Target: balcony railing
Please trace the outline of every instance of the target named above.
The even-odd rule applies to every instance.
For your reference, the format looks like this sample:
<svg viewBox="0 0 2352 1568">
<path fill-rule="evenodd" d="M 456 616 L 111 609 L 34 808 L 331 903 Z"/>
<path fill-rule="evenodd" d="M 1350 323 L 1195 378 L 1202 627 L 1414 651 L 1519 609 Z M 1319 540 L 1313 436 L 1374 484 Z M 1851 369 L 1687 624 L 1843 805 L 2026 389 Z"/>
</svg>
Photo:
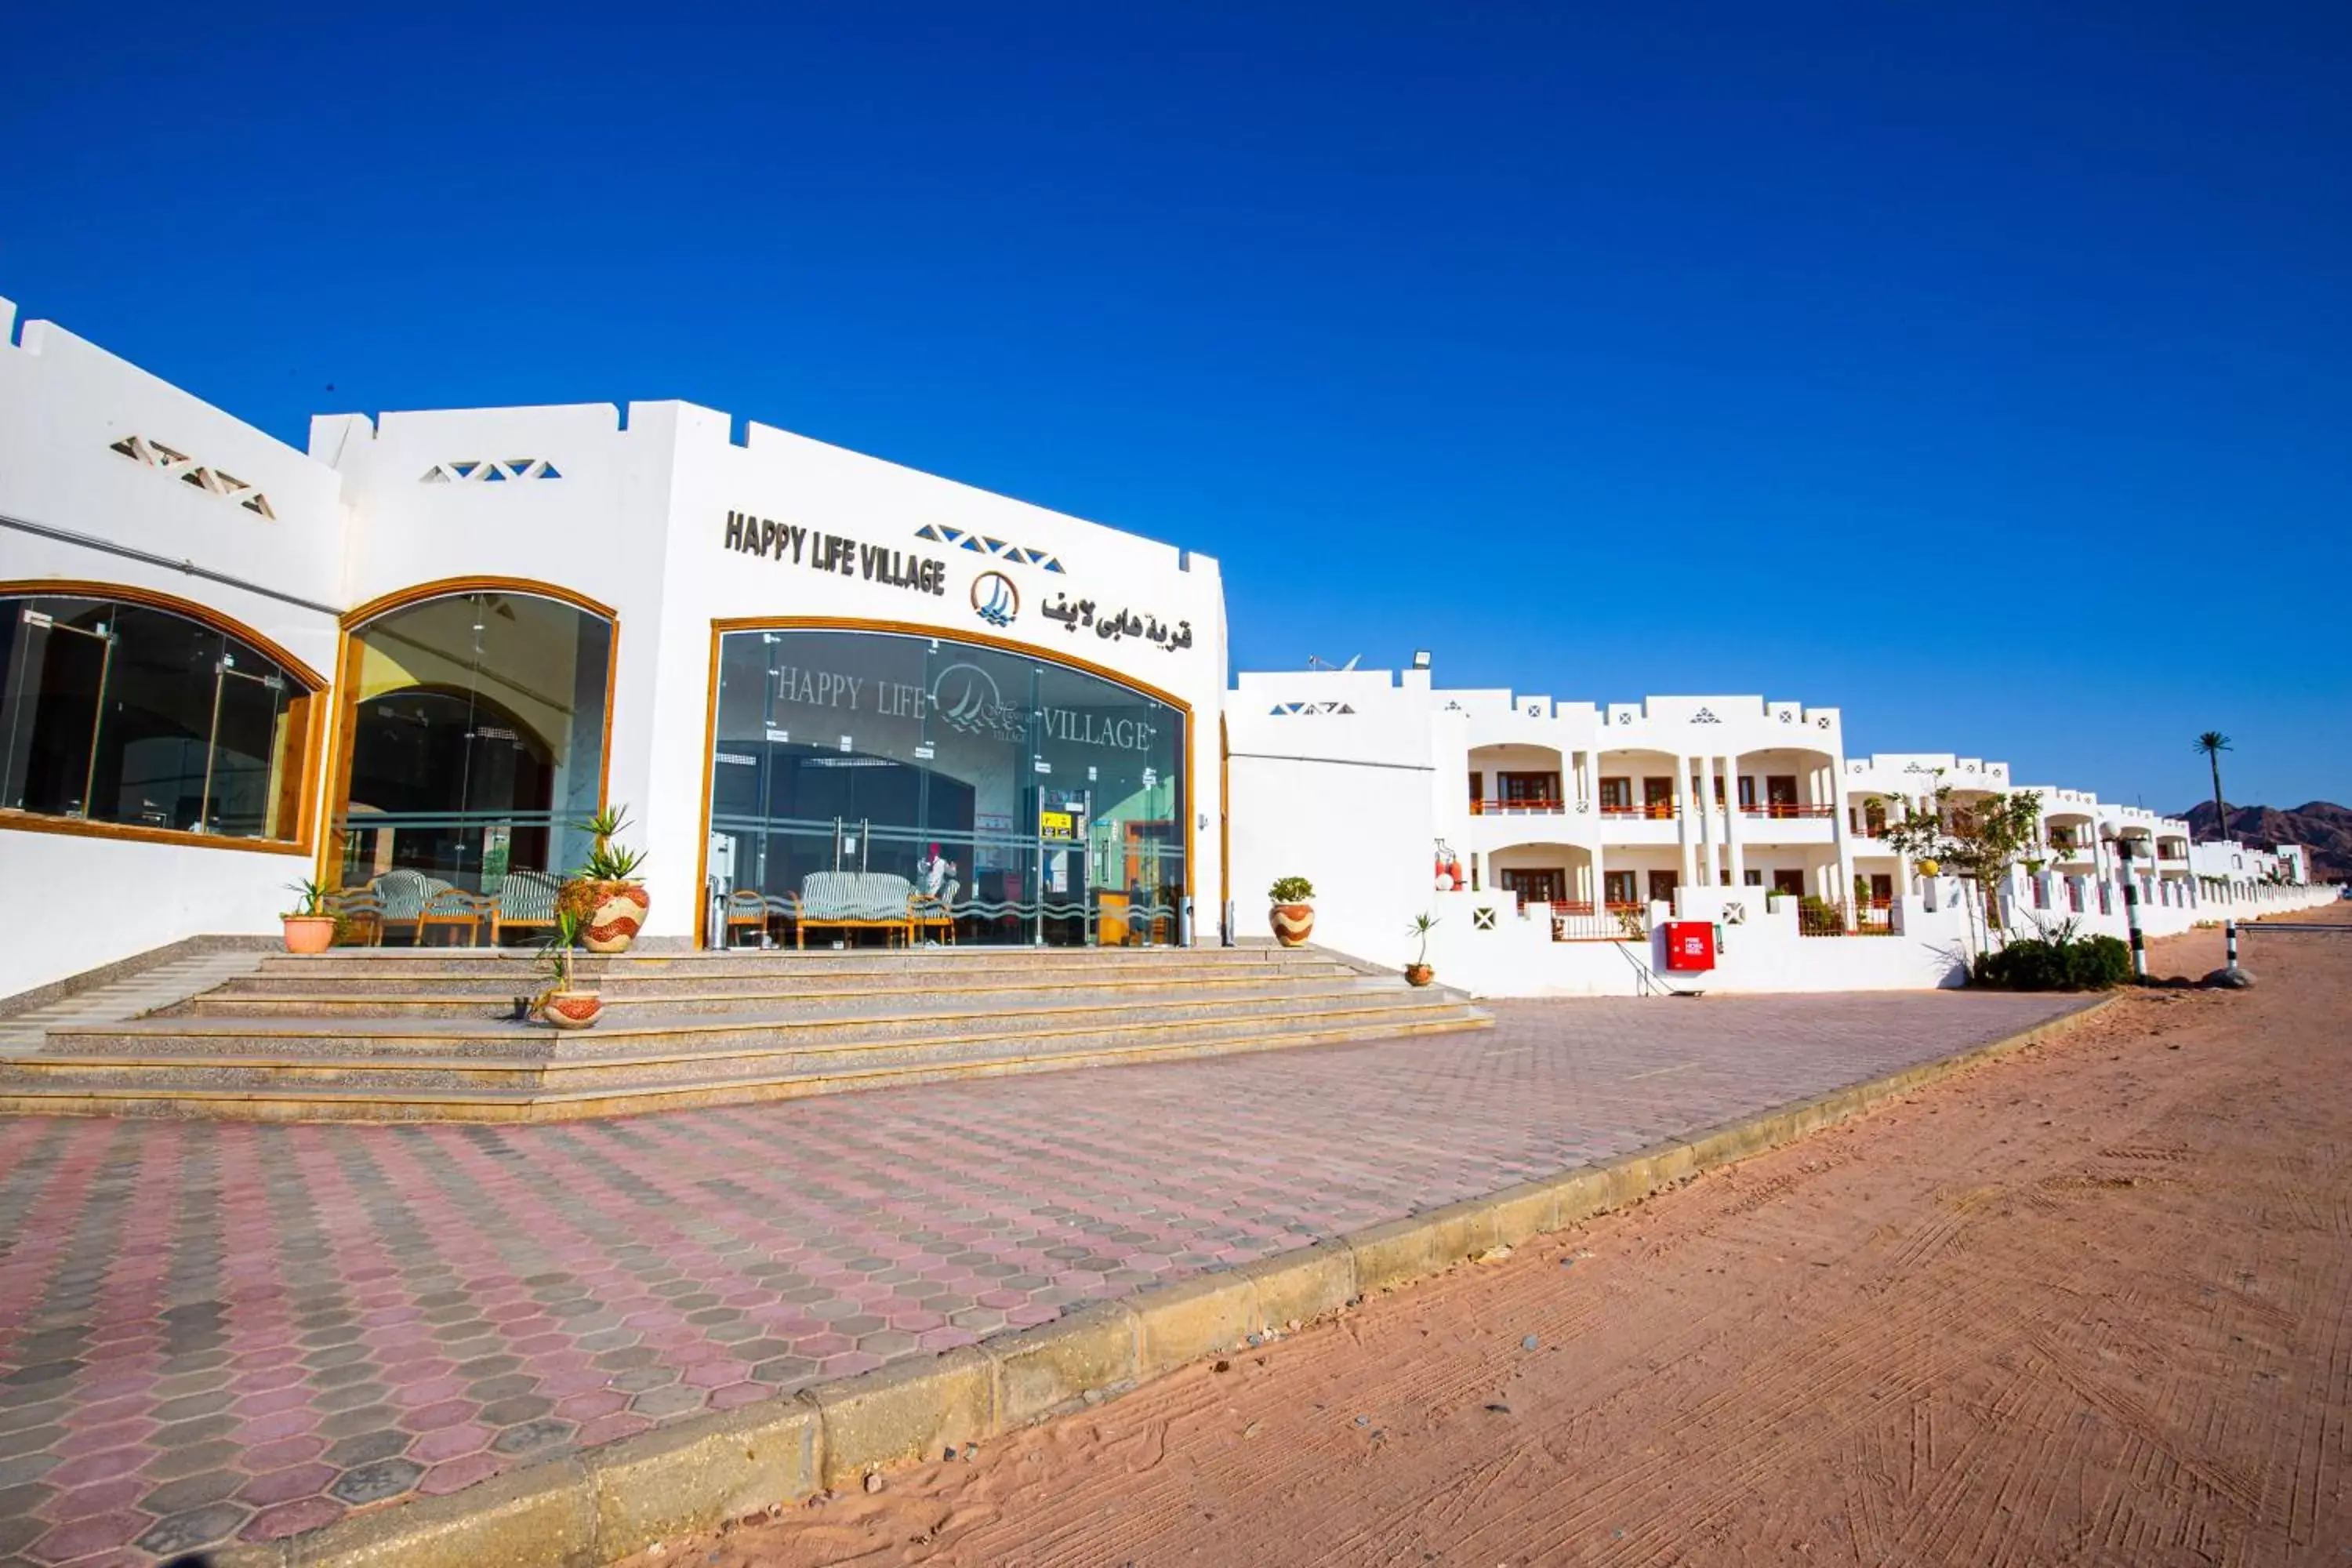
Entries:
<svg viewBox="0 0 2352 1568">
<path fill-rule="evenodd" d="M 1562 814 L 1565 809 L 1565 801 L 1550 798 L 1474 799 L 1470 803 L 1471 815 L 1541 814 Z"/>
<path fill-rule="evenodd" d="M 1750 818 L 1775 819 L 1832 819 L 1837 808 L 1831 805 L 1805 805 L 1783 802 L 1741 803 L 1739 809 L 1742 816 Z"/>
<path fill-rule="evenodd" d="M 1553 942 L 1602 941 L 1634 941 L 1645 939 L 1649 933 L 1648 907 L 1641 904 L 1612 904 L 1597 914 L 1589 903 L 1553 906 L 1551 920 Z"/>
<path fill-rule="evenodd" d="M 1678 815 L 1678 809 L 1672 801 L 1639 803 L 1602 803 L 1599 814 L 1605 818 L 1662 820 L 1674 820 Z"/>
</svg>

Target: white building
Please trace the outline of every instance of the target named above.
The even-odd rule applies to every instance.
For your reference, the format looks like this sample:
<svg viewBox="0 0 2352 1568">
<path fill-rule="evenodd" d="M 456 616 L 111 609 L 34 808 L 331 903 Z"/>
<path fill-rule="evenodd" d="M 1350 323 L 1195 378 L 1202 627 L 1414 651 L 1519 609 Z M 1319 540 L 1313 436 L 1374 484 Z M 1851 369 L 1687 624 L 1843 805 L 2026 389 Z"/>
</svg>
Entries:
<svg viewBox="0 0 2352 1568">
<path fill-rule="evenodd" d="M 1410 916 L 1437 908 L 1444 976 L 1492 994 L 1635 989 L 1654 982 L 1653 939 L 1618 940 L 1675 916 L 1719 928 L 1722 986 L 1801 989 L 1945 983 L 1960 918 L 1956 889 L 1911 868 L 1874 836 L 1874 796 L 2008 787 L 2004 765 L 1945 756 L 1847 758 L 1839 710 L 1748 695 L 1596 704 L 1502 690 L 1436 690 L 1428 670 L 1243 674 L 1228 687 L 1223 584 L 1214 560 L 752 423 L 739 444 L 724 414 L 675 402 L 320 416 L 299 451 L 79 339 L 0 302 L 0 860 L 39 911 L 0 952 L 0 999 L 205 935 L 263 936 L 314 878 L 375 937 L 421 941 L 436 921 L 494 942 L 544 930 L 557 881 L 589 848 L 582 819 L 625 803 L 651 899 L 649 945 L 864 938 L 812 917 L 846 898 L 933 892 L 931 941 L 1154 944 L 1264 936 L 1265 885 L 1293 872 L 1318 883 L 1318 940 L 1370 961 L 1399 963 Z M 2050 789 L 2050 863 L 2011 890 L 2012 912 L 2066 905 L 2119 928 L 2109 837 L 2148 846 L 2132 868 L 2166 921 L 2279 904 L 2287 858 L 2188 842 L 2185 825 Z"/>
<path fill-rule="evenodd" d="M 409 899 L 451 891 L 527 926 L 587 844 L 572 824 L 604 803 L 626 803 L 650 895 L 649 942 L 720 941 L 709 880 L 789 902 L 814 872 L 841 869 L 955 883 L 961 940 L 1178 942 L 1193 898 L 1213 909 L 1221 888 L 1218 723 L 1226 659 L 1222 587 L 1214 560 L 754 424 L 738 445 L 724 414 L 673 402 L 320 417 L 299 452 L 47 322 L 24 325 L 0 303 L 0 846 L 13 886 L 36 890 L 41 917 L 0 950 L 1 996 L 202 933 L 266 933 L 302 878 Z"/>
<path fill-rule="evenodd" d="M 1767 991 L 1957 984 L 1982 925 L 1975 894 L 1947 875 L 1927 877 L 1881 835 L 1904 808 L 1964 807 L 2014 790 L 2008 763 L 1942 752 L 1845 756 L 1840 710 L 1749 696 L 1664 697 L 1597 705 L 1502 689 L 1442 689 L 1421 660 L 1412 669 L 1242 673 L 1226 706 L 1234 886 L 1250 893 L 1281 875 L 1304 875 L 1318 887 L 1317 939 L 1373 961 L 1402 962 L 1413 915 L 1438 915 L 1430 953 L 1444 978 L 1488 994 L 1623 994 L 1694 984 L 1664 973 L 1661 925 L 1676 919 L 1708 925 L 1720 950 L 1708 988 Z M 2084 932 L 2124 935 L 2126 850 L 2147 932 L 2166 935 L 2203 920 L 2323 901 L 2328 890 L 2279 886 L 2278 858 L 2227 845 L 2233 879 L 2201 889 L 2190 872 L 2187 824 L 2073 791 L 2043 788 L 2042 838 L 2000 891 L 2001 925 L 2022 934 L 2072 916 Z M 1265 931 L 1256 900 L 1235 910 L 1244 934 Z"/>
</svg>

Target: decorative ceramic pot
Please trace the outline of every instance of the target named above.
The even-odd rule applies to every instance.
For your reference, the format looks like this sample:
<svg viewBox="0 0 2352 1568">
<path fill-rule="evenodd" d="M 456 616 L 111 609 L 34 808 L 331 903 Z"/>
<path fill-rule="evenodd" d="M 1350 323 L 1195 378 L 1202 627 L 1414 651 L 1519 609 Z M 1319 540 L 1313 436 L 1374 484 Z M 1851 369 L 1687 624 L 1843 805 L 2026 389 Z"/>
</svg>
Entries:
<svg viewBox="0 0 2352 1568">
<path fill-rule="evenodd" d="M 641 929 L 649 908 L 649 898 L 642 884 L 632 882 L 590 883 L 591 910 L 581 930 L 581 942 L 589 952 L 601 954 L 618 954 L 627 950 Z"/>
<path fill-rule="evenodd" d="M 1269 921 L 1277 942 L 1284 947 L 1297 947 L 1304 945 L 1311 936 L 1314 920 L 1313 905 L 1302 902 L 1275 904 L 1270 908 Z"/>
<path fill-rule="evenodd" d="M 600 994 L 594 991 L 558 990 L 550 992 L 541 1001 L 540 1011 L 549 1024 L 559 1029 L 582 1029 L 593 1026 L 601 1016 L 602 1005 Z"/>
<path fill-rule="evenodd" d="M 1402 973 L 1409 984 L 1415 987 L 1427 987 L 1433 982 L 1433 968 L 1425 963 L 1406 965 Z"/>
<path fill-rule="evenodd" d="M 299 915 L 283 917 L 282 922 L 285 948 L 289 954 L 316 954 L 327 951 L 332 944 L 336 922 L 332 915 Z"/>
</svg>

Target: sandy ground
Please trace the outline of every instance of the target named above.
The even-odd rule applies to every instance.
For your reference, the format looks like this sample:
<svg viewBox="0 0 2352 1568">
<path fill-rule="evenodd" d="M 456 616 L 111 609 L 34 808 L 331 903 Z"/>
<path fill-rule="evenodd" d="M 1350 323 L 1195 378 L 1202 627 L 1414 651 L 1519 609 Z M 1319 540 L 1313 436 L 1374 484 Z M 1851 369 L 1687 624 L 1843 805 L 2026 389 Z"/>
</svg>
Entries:
<svg viewBox="0 0 2352 1568">
<path fill-rule="evenodd" d="M 2352 936 L 2258 934 L 2246 942 L 2254 992 L 2134 994 L 2057 1042 L 1967 1074 L 1871 1118 L 1305 1331 L 978 1451 L 892 1474 L 880 1493 L 846 1495 L 632 1561 L 637 1565 L 1335 1563 L 2352 1563 Z M 2199 973 L 2219 964 L 2219 934 L 2199 932 L 2158 947 L 2158 971 Z"/>
</svg>

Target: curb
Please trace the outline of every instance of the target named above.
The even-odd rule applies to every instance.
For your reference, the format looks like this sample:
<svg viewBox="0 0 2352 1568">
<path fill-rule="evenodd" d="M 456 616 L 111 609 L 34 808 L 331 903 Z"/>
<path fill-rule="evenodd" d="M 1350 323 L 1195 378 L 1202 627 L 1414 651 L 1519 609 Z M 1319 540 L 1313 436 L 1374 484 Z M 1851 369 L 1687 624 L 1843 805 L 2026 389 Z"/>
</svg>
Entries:
<svg viewBox="0 0 2352 1568">
<path fill-rule="evenodd" d="M 1500 1246 L 1513 1246 L 1637 1200 L 1695 1174 L 1798 1141 L 1969 1068 L 2065 1032 L 2110 1005 L 2110 996 L 2011 1037 L 1586 1167 L 1352 1232 L 1341 1237 L 1075 1310 L 1052 1322 L 723 1413 L 714 1413 L 495 1477 L 455 1493 L 373 1510 L 281 1541 L 215 1552 L 212 1568 L 595 1568 L 653 1545 L 856 1482 L 868 1472 L 995 1436 L 1113 1396 L 1263 1333 L 1333 1312 L 1374 1291 L 1403 1287 Z"/>
</svg>

